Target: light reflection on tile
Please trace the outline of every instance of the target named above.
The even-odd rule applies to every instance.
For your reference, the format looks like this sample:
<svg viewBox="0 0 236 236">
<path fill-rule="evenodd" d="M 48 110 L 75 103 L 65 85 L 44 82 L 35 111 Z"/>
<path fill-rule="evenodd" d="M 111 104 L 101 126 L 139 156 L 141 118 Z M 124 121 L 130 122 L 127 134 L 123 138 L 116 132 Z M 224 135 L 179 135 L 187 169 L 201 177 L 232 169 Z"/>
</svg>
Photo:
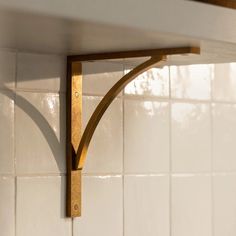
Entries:
<svg viewBox="0 0 236 236">
<path fill-rule="evenodd" d="M 174 98 L 197 99 L 202 100 L 209 100 L 211 97 L 211 81 L 213 77 L 213 65 L 209 64 L 210 65 L 200 65 L 178 66 L 172 66 L 170 67 L 171 89 L 171 97 Z"/>
<path fill-rule="evenodd" d="M 125 94 L 130 95 L 138 95 L 151 96 L 155 96 L 168 97 L 169 95 L 169 71 L 168 67 L 165 67 L 161 69 L 155 68 L 151 69 L 137 77 L 137 78 L 128 84 L 125 88 Z M 128 72 L 127 70 L 126 73 Z"/>
<path fill-rule="evenodd" d="M 177 103 L 173 103 L 172 106 L 172 170 L 176 172 L 184 172 L 211 171 L 211 128 L 210 109 L 210 105 L 204 104 Z"/>
<path fill-rule="evenodd" d="M 216 171 L 236 171 L 236 147 L 235 143 L 236 137 L 236 105 L 226 104 L 214 104 L 213 107 L 213 169 Z"/>
<path fill-rule="evenodd" d="M 218 64 L 214 65 L 214 78 L 212 84 L 212 89 L 213 99 L 217 101 L 224 101 L 235 102 L 236 100 L 236 63 L 227 63 L 223 64 Z"/>
<path fill-rule="evenodd" d="M 125 146 L 124 149 L 124 167 L 126 173 L 137 173 L 168 172 L 169 170 L 169 105 L 167 102 L 147 101 L 139 101 L 126 99 L 125 102 L 124 139 Z"/>
</svg>

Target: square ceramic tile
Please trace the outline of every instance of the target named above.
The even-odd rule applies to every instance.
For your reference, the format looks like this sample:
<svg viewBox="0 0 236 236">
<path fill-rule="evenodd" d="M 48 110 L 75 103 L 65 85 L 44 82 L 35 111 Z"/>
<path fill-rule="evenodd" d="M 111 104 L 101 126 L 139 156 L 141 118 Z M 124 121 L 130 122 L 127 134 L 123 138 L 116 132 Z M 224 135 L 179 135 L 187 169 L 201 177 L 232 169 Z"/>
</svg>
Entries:
<svg viewBox="0 0 236 236">
<path fill-rule="evenodd" d="M 66 58 L 62 56 L 52 55 L 37 54 L 23 53 L 19 53 L 17 59 L 17 88 L 23 89 L 53 91 L 65 91 L 66 89 L 65 83 L 66 79 Z"/>
<path fill-rule="evenodd" d="M 173 98 L 192 99 L 209 100 L 211 97 L 211 81 L 213 77 L 213 65 L 190 65 L 186 66 L 172 66 L 170 67 L 171 89 L 171 95 Z"/>
<path fill-rule="evenodd" d="M 236 147 L 235 143 L 236 137 L 236 105 L 222 104 L 214 104 L 213 107 L 213 167 L 215 171 L 236 171 Z"/>
<path fill-rule="evenodd" d="M 211 171 L 211 126 L 210 105 L 206 104 L 194 103 L 173 103 L 172 106 L 172 170 L 175 172 L 188 172 L 207 171 Z"/>
<path fill-rule="evenodd" d="M 230 175 L 232 174 L 227 175 L 221 174 L 223 175 L 215 175 L 214 178 L 214 213 L 214 235 L 217 236 L 221 236 L 223 235 L 228 236 L 234 236 L 236 233 L 236 220 L 235 222 L 236 216 L 236 175 L 234 174 Z"/>
<path fill-rule="evenodd" d="M 13 173 L 14 171 L 14 94 L 5 90 L 0 90 L 0 174 L 6 174 Z"/>
<path fill-rule="evenodd" d="M 122 108 L 122 103 L 120 99 L 116 99 L 110 106 L 102 118 L 95 132 L 88 149 L 88 153 L 85 165 L 85 173 L 121 173 L 123 164 L 123 135 Z M 101 98 L 95 97 L 83 96 L 83 126 L 84 128 L 89 119 L 99 102 Z"/>
<path fill-rule="evenodd" d="M 17 220 L 16 218 L 17 226 L 17 236 L 24 236 L 29 235 L 40 236 L 44 235 L 45 236 L 57 235 L 58 236 L 71 236 L 72 232 L 71 218 L 65 218 L 65 189 L 65 179 L 60 177 L 29 177 L 19 178 L 18 176 L 17 183 Z"/>
<path fill-rule="evenodd" d="M 21 92 L 17 94 L 16 101 L 16 161 L 17 173 L 21 174 L 50 173 L 58 173 L 65 172 L 65 104 L 65 95 L 37 93 Z"/>
<path fill-rule="evenodd" d="M 102 176 L 98 177 L 83 177 L 82 210 L 82 214 L 81 218 L 75 218 L 74 223 L 73 235 L 94 236 L 94 235 L 111 236 L 123 236 L 123 223 L 122 186 L 122 180 L 121 176 L 117 177 L 107 176 Z"/>
<path fill-rule="evenodd" d="M 15 236 L 15 202 L 14 183 L 14 179 L 12 178 L 0 177 L 0 227 L 1 236 Z"/>
<path fill-rule="evenodd" d="M 184 175 L 178 176 L 173 176 L 172 181 L 172 201 L 171 205 L 172 213 L 172 236 L 188 236 L 193 235 L 200 236 L 212 236 L 212 227 L 211 190 L 211 176 L 203 175 L 204 176 Z"/>
<path fill-rule="evenodd" d="M 125 236 L 141 236 L 145 235 L 152 236 L 169 236 L 169 231 L 170 227 L 169 222 L 169 176 L 125 176 L 124 196 L 125 224 Z"/>
<path fill-rule="evenodd" d="M 114 63 L 104 61 L 102 62 L 98 61 L 96 62 L 85 62 L 82 64 L 83 84 L 83 92 L 84 94 L 95 95 L 105 95 L 109 90 L 118 80 L 122 78 L 123 74 L 123 66 L 122 64 Z"/>
<path fill-rule="evenodd" d="M 14 88 L 15 86 L 16 67 L 16 54 L 15 52 L 7 51 L 0 51 L 0 88 L 4 88 L 5 87 L 9 88 Z"/>
<path fill-rule="evenodd" d="M 167 66 L 160 69 L 159 68 L 155 68 L 151 69 L 146 72 L 143 73 L 125 87 L 125 94 L 130 95 L 136 95 L 151 96 L 155 96 L 168 97 L 169 95 L 169 66 L 168 68 Z"/>
<path fill-rule="evenodd" d="M 129 100 L 125 99 L 124 120 L 124 135 L 125 155 L 124 159 L 125 165 L 125 173 L 144 173 L 165 172 L 169 172 L 169 106 L 168 102 L 147 101 L 133 100 Z"/>
<path fill-rule="evenodd" d="M 226 63 L 224 64 L 215 64 L 214 67 L 214 76 L 212 84 L 212 90 L 213 98 L 214 100 L 223 101 L 232 101 L 230 102 L 236 101 L 236 63 Z"/>
</svg>

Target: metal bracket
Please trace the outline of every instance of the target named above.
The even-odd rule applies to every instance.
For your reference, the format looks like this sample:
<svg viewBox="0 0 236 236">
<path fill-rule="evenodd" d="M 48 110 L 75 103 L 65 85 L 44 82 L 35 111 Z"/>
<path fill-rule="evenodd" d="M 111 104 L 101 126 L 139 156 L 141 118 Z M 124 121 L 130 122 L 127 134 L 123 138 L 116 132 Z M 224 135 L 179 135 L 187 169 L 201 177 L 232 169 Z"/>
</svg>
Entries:
<svg viewBox="0 0 236 236">
<path fill-rule="evenodd" d="M 170 48 L 162 49 L 144 50 L 124 52 L 105 53 L 73 56 L 68 56 L 67 65 L 67 158 L 67 217 L 76 217 L 81 216 L 81 172 L 84 166 L 86 158 L 88 147 L 96 128 L 105 112 L 111 103 L 124 88 L 127 84 L 133 80 L 139 75 L 156 65 L 161 66 L 165 65 L 166 56 L 180 54 L 200 54 L 200 48 L 190 47 L 184 47 L 180 48 Z M 91 117 L 82 136 L 81 135 L 81 125 L 82 103 L 82 67 L 81 62 L 84 61 L 127 58 L 134 58 L 137 57 L 152 57 L 136 67 L 123 77 L 111 88 L 98 105 Z"/>
</svg>

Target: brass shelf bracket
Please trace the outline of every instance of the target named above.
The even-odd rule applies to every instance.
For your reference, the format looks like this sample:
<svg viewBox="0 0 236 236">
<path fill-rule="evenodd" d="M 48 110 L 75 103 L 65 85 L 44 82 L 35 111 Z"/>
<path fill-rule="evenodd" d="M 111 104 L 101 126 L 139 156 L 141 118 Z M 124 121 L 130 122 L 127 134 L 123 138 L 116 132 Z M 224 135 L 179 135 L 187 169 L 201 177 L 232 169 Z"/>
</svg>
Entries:
<svg viewBox="0 0 236 236">
<path fill-rule="evenodd" d="M 89 145 L 97 126 L 107 109 L 113 101 L 128 83 L 144 72 L 155 66 L 164 67 L 168 55 L 185 54 L 200 54 L 200 49 L 195 47 L 184 47 L 180 48 L 169 48 L 163 49 L 143 50 L 123 52 L 105 53 L 84 55 L 68 56 L 67 61 L 67 153 L 66 157 L 67 165 L 67 217 L 76 217 L 81 216 L 81 173 L 84 166 Z M 82 136 L 81 135 L 82 96 L 82 61 L 89 61 L 110 59 L 133 58 L 137 57 L 149 57 L 151 58 L 136 67 L 124 76 L 111 88 L 98 105 L 91 117 L 86 127 Z"/>
</svg>

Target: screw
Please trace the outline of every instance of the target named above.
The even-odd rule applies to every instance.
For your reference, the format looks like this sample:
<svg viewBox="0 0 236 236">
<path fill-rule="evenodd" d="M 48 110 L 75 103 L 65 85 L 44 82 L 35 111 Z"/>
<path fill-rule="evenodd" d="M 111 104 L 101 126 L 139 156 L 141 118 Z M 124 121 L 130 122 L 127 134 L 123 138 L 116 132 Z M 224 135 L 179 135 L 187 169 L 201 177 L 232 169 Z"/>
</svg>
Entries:
<svg viewBox="0 0 236 236">
<path fill-rule="evenodd" d="M 78 210 L 79 208 L 79 207 L 76 203 L 74 206 L 74 210 Z"/>
<path fill-rule="evenodd" d="M 75 92 L 75 95 L 78 99 L 79 95 L 79 92 Z"/>
</svg>

